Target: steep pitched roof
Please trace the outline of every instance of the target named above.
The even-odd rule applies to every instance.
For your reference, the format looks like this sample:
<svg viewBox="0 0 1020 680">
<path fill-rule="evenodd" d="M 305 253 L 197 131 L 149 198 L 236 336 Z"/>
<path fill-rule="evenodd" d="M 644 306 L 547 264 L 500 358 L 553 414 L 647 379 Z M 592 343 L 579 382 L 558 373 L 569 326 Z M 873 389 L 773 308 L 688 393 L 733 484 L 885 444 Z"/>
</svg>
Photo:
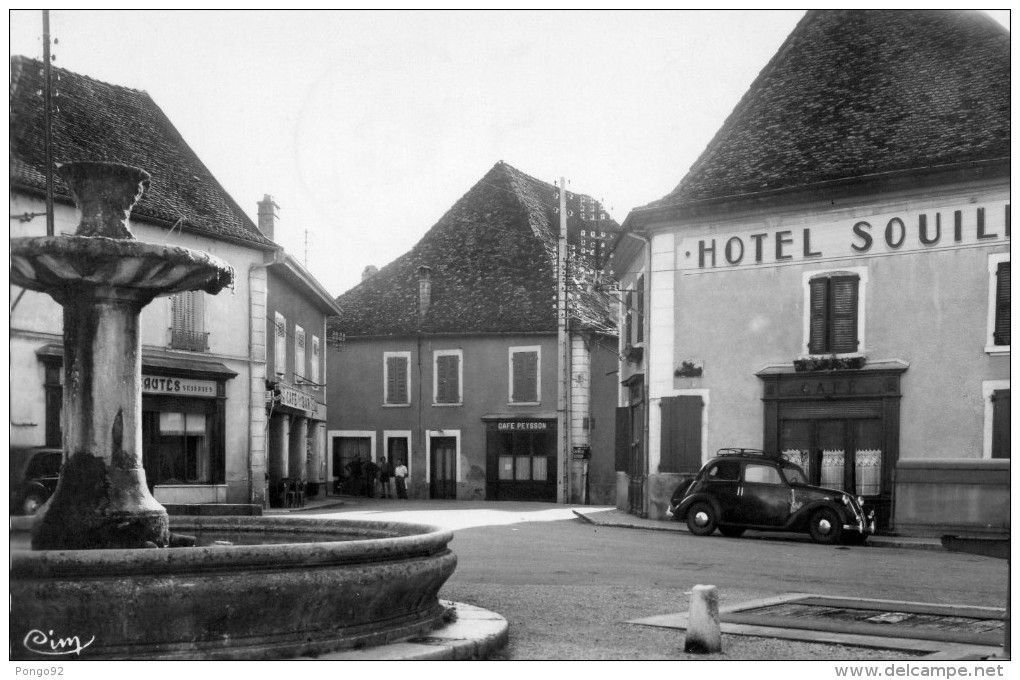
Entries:
<svg viewBox="0 0 1020 680">
<path fill-rule="evenodd" d="M 1010 33 L 983 13 L 956 11 L 809 11 L 754 82 L 680 184 L 668 195 L 648 207 L 738 196 L 869 175 L 1005 158 L 1010 154 Z"/>
<path fill-rule="evenodd" d="M 53 158 L 56 163 L 83 160 L 117 162 L 142 168 L 152 175 L 151 185 L 132 212 L 133 219 L 146 220 L 171 226 L 183 218 L 180 228 L 216 238 L 242 241 L 263 249 L 274 248 L 217 181 L 147 93 L 103 82 L 54 67 L 52 81 L 58 94 L 59 113 L 53 117 Z M 42 62 L 22 57 L 12 57 L 10 95 L 10 171 L 12 188 L 33 192 L 45 191 L 44 111 Z M 55 198 L 71 202 L 67 189 L 57 177 L 54 183 Z"/>
<path fill-rule="evenodd" d="M 337 299 L 342 314 L 334 326 L 348 336 L 407 335 L 415 332 L 460 334 L 556 332 L 556 294 L 555 267 L 559 226 L 557 188 L 499 162 L 471 189 L 409 251 Z M 568 241 L 573 251 L 575 285 L 571 285 L 573 317 L 588 329 L 614 333 L 614 323 L 607 299 L 588 285 L 597 268 L 591 258 L 602 256 L 595 242 L 607 240 L 619 228 L 590 197 L 568 193 Z M 431 301 L 420 327 L 418 316 L 419 284 L 418 270 L 422 265 L 431 268 Z M 605 235 L 592 238 L 593 232 Z"/>
</svg>

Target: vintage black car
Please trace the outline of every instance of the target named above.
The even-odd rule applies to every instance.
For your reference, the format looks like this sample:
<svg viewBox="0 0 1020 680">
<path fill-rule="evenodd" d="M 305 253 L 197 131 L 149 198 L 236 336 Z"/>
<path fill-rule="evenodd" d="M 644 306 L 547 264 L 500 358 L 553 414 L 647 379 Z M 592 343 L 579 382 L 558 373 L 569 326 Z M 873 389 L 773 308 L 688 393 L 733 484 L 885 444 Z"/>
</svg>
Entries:
<svg viewBox="0 0 1020 680">
<path fill-rule="evenodd" d="M 685 521 L 691 533 L 702 536 L 712 534 L 717 528 L 725 536 L 738 537 L 748 529 L 769 531 L 807 532 L 815 542 L 826 544 L 844 543 L 863 544 L 874 531 L 874 511 L 866 513 L 862 500 L 842 491 L 809 485 L 804 472 L 799 466 L 779 456 L 770 456 L 757 449 L 721 449 L 715 458 L 706 463 L 694 479 L 679 486 L 672 496 L 667 515 L 678 521 Z"/>
<path fill-rule="evenodd" d="M 11 447 L 10 452 L 10 513 L 32 515 L 49 499 L 56 487 L 64 455 L 60 449 L 44 447 Z"/>
</svg>

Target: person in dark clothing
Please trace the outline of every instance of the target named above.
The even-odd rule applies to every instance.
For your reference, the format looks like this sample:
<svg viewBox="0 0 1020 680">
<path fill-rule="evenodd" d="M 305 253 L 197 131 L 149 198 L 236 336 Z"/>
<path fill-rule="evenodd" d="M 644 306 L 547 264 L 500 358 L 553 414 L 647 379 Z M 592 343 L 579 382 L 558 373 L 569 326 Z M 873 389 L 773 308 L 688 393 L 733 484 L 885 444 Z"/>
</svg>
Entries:
<svg viewBox="0 0 1020 680">
<path fill-rule="evenodd" d="M 363 469 L 365 481 L 365 495 L 370 498 L 374 498 L 375 485 L 378 477 L 379 467 L 374 461 L 369 460 L 364 463 Z"/>
<path fill-rule="evenodd" d="M 381 487 L 381 498 L 391 498 L 390 483 L 390 479 L 393 473 L 392 468 L 384 456 L 379 463 L 379 480 Z"/>
<path fill-rule="evenodd" d="M 362 491 L 362 483 L 363 463 L 359 454 L 355 454 L 354 458 L 345 466 L 348 473 L 349 481 L 347 492 L 350 495 L 361 495 Z"/>
</svg>

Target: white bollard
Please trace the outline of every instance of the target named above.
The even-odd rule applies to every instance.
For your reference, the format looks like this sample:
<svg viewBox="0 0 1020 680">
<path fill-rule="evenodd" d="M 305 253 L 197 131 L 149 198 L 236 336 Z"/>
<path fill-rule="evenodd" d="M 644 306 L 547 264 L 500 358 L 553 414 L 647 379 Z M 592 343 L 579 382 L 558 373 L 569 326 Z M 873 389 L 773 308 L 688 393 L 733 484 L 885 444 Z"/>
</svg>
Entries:
<svg viewBox="0 0 1020 680">
<path fill-rule="evenodd" d="M 688 617 L 688 624 L 684 650 L 687 653 L 705 654 L 721 652 L 721 636 L 719 618 L 718 599 L 717 588 L 713 585 L 697 585 L 692 589 Z"/>
</svg>

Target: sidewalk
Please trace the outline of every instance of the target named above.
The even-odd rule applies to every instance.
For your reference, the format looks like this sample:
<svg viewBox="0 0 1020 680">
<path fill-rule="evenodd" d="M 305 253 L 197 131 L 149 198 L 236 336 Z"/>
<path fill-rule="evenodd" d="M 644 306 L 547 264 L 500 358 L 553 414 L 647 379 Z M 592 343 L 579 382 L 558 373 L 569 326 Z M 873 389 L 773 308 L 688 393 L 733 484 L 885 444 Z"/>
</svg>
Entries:
<svg viewBox="0 0 1020 680">
<path fill-rule="evenodd" d="M 688 532 L 686 525 L 682 522 L 641 518 L 615 508 L 593 507 L 573 508 L 573 513 L 580 519 L 596 525 L 651 530 Z M 895 548 L 921 550 L 944 550 L 939 539 L 933 538 L 877 535 L 869 537 L 867 545 L 873 547 Z M 780 532 L 763 532 L 749 531 L 742 538 L 747 539 L 773 540 L 777 539 L 810 542 L 810 538 L 804 534 Z"/>
</svg>

